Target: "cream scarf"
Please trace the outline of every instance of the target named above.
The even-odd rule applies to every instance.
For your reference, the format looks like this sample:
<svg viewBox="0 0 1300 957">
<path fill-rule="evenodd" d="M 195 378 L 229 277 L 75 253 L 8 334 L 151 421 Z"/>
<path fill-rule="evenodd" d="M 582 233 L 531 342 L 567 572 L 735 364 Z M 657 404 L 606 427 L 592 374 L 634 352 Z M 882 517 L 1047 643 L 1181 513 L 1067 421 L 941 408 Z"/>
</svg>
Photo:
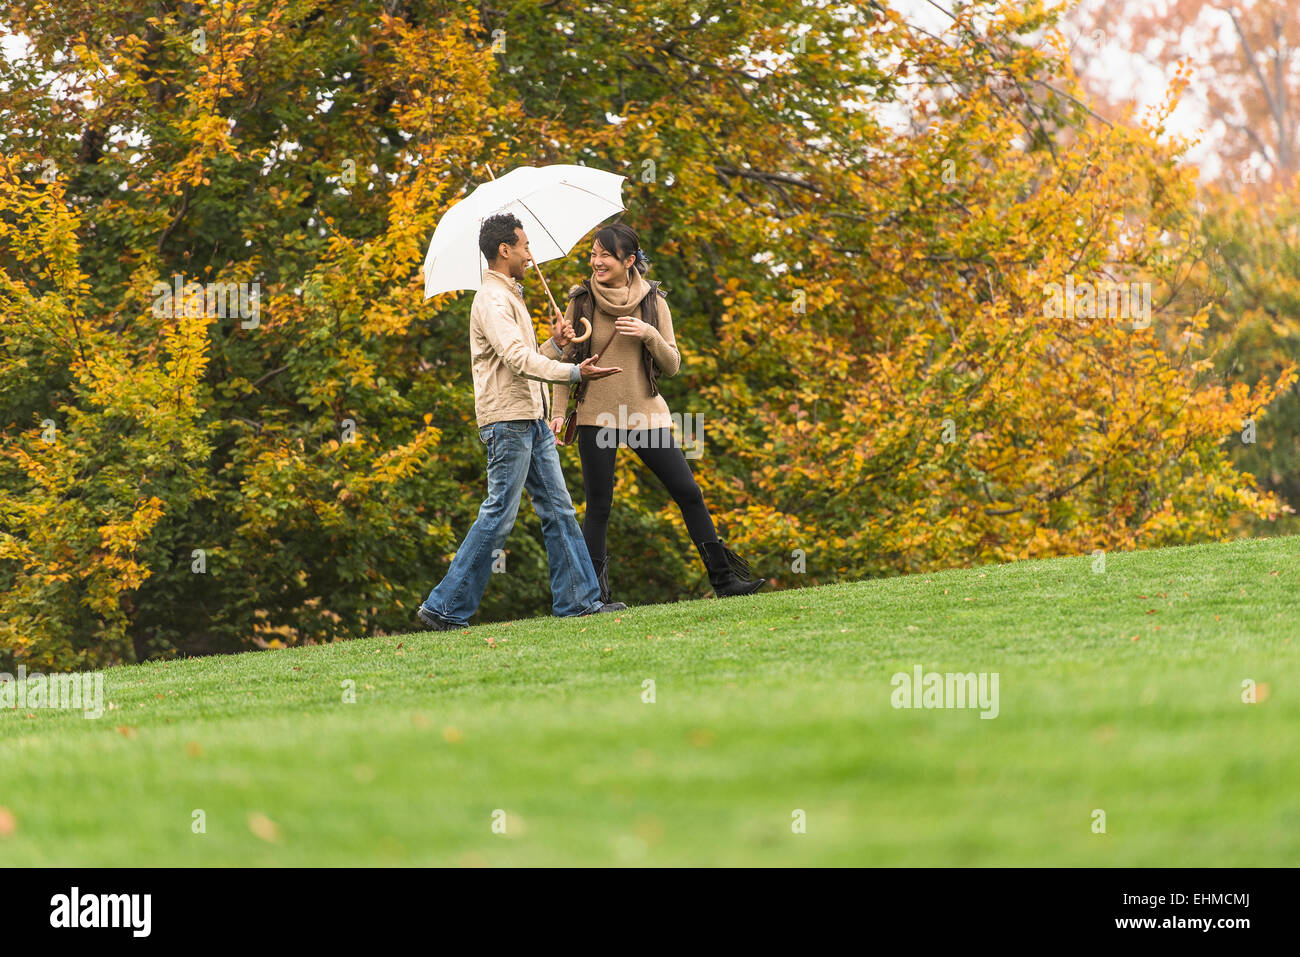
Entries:
<svg viewBox="0 0 1300 957">
<path fill-rule="evenodd" d="M 649 284 L 633 266 L 628 273 L 629 281 L 627 285 L 615 286 L 601 284 L 593 274 L 590 279 L 591 286 L 596 305 L 602 311 L 614 317 L 629 314 L 628 310 L 638 304 L 649 291 Z M 635 317 L 641 318 L 638 312 Z"/>
</svg>

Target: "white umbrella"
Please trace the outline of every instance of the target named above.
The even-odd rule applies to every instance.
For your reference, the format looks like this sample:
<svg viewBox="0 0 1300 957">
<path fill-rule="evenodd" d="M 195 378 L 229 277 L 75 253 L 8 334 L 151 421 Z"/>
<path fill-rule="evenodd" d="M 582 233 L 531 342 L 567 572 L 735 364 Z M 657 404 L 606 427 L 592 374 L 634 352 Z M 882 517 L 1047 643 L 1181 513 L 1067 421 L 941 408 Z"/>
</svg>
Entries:
<svg viewBox="0 0 1300 957">
<path fill-rule="evenodd" d="M 575 243 L 600 222 L 625 209 L 621 200 L 621 186 L 625 176 L 585 166 L 560 164 L 542 167 L 519 167 L 476 188 L 442 217 L 430 242 L 423 269 L 426 299 L 447 291 L 479 288 L 488 265 L 477 245 L 482 220 L 496 213 L 509 212 L 518 217 L 528 237 L 534 265 L 566 256 Z M 560 314 L 539 267 L 538 272 L 552 306 Z"/>
</svg>

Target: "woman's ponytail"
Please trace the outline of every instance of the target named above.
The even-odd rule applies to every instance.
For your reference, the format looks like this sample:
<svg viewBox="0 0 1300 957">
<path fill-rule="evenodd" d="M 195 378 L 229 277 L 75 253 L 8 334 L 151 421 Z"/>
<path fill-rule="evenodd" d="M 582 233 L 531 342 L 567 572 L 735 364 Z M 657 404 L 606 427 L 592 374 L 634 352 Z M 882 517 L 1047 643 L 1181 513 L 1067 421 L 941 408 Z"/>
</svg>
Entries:
<svg viewBox="0 0 1300 957">
<path fill-rule="evenodd" d="M 638 247 L 636 251 L 636 260 L 634 264 L 640 275 L 644 277 L 648 273 L 650 262 L 642 249 Z"/>
</svg>

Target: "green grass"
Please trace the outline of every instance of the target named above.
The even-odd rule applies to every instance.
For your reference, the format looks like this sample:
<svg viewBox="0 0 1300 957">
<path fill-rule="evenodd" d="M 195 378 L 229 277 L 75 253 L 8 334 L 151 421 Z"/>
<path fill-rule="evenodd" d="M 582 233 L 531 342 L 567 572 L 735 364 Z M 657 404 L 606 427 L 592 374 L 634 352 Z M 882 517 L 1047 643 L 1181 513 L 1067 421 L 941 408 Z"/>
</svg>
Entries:
<svg viewBox="0 0 1300 957">
<path fill-rule="evenodd" d="M 583 619 L 532 619 L 469 629 L 119 668 L 104 673 L 110 709 L 97 721 L 69 711 L 0 711 L 0 861 L 6 865 L 1139 865 L 1293 865 L 1300 861 L 1300 538 L 1278 538 L 1108 555 L 1104 574 L 1092 574 L 1090 557 L 1025 562 L 738 598 L 657 606 Z M 1001 714 L 987 721 L 974 710 L 893 709 L 890 678 L 919 664 L 929 671 L 998 672 Z M 1242 680 L 1258 681 L 1260 702 L 1242 703 Z M 506 835 L 491 831 L 494 810 L 506 811 Z M 806 812 L 806 834 L 791 833 L 794 810 Z M 1106 813 L 1106 834 L 1092 833 L 1093 809 Z M 195 808 L 206 814 L 206 834 L 190 830 Z M 656 702 L 642 703 L 643 680 L 655 681 Z M 355 681 L 356 703 L 342 702 L 345 680 Z"/>
</svg>

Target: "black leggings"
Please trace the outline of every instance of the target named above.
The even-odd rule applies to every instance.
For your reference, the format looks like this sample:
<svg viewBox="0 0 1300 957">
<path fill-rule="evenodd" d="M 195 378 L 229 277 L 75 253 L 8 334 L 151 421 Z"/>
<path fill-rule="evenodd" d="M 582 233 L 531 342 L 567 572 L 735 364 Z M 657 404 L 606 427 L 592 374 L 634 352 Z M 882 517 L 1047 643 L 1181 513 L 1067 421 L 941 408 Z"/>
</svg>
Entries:
<svg viewBox="0 0 1300 957">
<path fill-rule="evenodd" d="M 684 453 L 676 441 L 671 428 L 620 431 L 599 426 L 578 426 L 577 443 L 580 455 L 586 500 L 583 533 L 593 564 L 599 565 L 606 555 L 606 537 L 613 497 L 615 459 L 618 448 L 615 438 L 628 444 L 659 479 L 678 505 L 692 540 L 697 542 L 714 541 L 717 537 L 714 525 Z"/>
</svg>

